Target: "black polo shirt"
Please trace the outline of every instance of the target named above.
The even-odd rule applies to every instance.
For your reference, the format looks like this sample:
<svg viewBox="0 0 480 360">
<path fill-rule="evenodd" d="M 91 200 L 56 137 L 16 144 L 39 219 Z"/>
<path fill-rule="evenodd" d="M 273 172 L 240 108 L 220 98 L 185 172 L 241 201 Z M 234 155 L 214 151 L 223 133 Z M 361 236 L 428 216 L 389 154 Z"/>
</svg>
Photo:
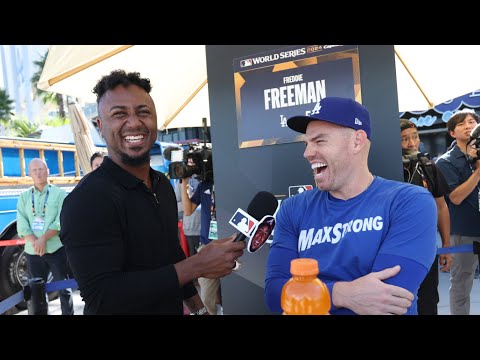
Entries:
<svg viewBox="0 0 480 360">
<path fill-rule="evenodd" d="M 177 275 L 173 265 L 185 258 L 178 239 L 178 230 L 177 205 L 173 187 L 164 175 L 150 168 L 150 173 L 154 192 L 150 191 L 142 181 L 124 170 L 106 156 L 101 167 L 85 176 L 70 194 L 65 199 L 60 217 L 61 225 L 60 238 L 65 247 L 70 265 L 85 303 L 84 314 L 183 314 L 182 300 L 197 294 L 192 282 L 180 289 Z"/>
<path fill-rule="evenodd" d="M 448 201 L 451 223 L 451 234 L 466 236 L 476 237 L 480 236 L 480 231 L 479 192 L 478 183 L 474 190 L 464 199 L 460 205 L 456 205 Z M 469 164 L 464 153 L 455 145 L 452 149 L 438 158 L 436 164 L 445 177 L 452 191 L 469 179 L 472 174 L 472 169 L 475 169 L 475 164 Z"/>
</svg>

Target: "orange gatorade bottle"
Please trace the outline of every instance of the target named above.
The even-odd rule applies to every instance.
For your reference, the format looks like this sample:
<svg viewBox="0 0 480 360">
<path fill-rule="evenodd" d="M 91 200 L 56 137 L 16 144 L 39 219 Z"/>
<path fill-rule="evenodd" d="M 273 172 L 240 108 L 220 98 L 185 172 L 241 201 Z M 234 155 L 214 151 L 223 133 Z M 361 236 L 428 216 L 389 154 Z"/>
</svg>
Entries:
<svg viewBox="0 0 480 360">
<path fill-rule="evenodd" d="M 290 269 L 292 277 L 283 287 L 281 297 L 281 305 L 285 315 L 329 315 L 330 306 L 330 295 L 327 286 L 317 277 L 319 269 L 317 260 L 308 258 L 300 258 L 292 260 Z"/>
</svg>

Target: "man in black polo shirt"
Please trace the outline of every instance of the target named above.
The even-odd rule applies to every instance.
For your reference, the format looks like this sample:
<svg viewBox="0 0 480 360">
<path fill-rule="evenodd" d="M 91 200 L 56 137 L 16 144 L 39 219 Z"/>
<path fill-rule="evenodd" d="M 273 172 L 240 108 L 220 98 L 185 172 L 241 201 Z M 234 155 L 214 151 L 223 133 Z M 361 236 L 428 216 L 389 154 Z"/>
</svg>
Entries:
<svg viewBox="0 0 480 360">
<path fill-rule="evenodd" d="M 447 128 L 451 136 L 456 139 L 456 144 L 436 161 L 436 165 L 443 173 L 452 191 L 448 197 L 451 220 L 451 241 L 453 246 L 471 244 L 475 241 L 480 241 L 480 213 L 479 209 L 480 197 L 479 185 L 480 175 L 480 160 L 477 159 L 476 150 L 470 142 L 470 133 L 480 121 L 480 117 L 471 110 L 465 109 L 454 114 L 447 122 Z M 476 268 L 478 264 L 478 256 L 471 253 L 454 253 L 451 274 L 451 286 L 449 291 L 450 299 L 450 314 L 455 315 L 468 315 L 470 311 L 470 293 L 472 288 Z"/>
<path fill-rule="evenodd" d="M 207 314 L 206 310 L 192 282 L 197 277 L 217 278 L 230 274 L 235 265 L 235 260 L 244 253 L 245 242 L 233 242 L 235 235 L 211 243 L 199 254 L 186 258 L 180 246 L 177 230 L 177 206 L 174 190 L 164 175 L 150 168 L 149 152 L 157 136 L 157 117 L 154 103 L 150 95 L 151 86 L 149 79 L 141 78 L 139 73 L 126 73 L 122 70 L 117 70 L 101 78 L 94 88 L 96 94 L 99 113 L 98 126 L 107 144 L 108 154 L 101 167 L 85 176 L 65 200 L 61 214 L 61 240 L 65 246 L 69 262 L 85 303 L 84 314 L 183 314 L 183 302 L 194 314 Z"/>
<path fill-rule="evenodd" d="M 438 220 L 438 228 L 442 242 L 442 247 L 450 247 L 450 218 L 447 205 L 444 196 L 447 196 L 450 191 L 449 187 L 443 175 L 436 167 L 434 163 L 423 154 L 419 153 L 420 140 L 417 127 L 414 123 L 407 120 L 400 119 L 401 139 L 401 144 L 403 156 L 404 170 L 404 180 L 409 183 L 422 186 L 431 192 L 434 197 L 437 206 Z M 451 266 L 452 258 L 450 254 L 443 254 L 439 256 L 437 255 L 427 275 L 421 284 L 417 293 L 418 299 L 417 303 L 418 315 L 438 315 L 437 305 L 439 301 L 438 284 L 439 283 L 438 264 L 440 259 L 441 271 L 449 271 Z"/>
</svg>

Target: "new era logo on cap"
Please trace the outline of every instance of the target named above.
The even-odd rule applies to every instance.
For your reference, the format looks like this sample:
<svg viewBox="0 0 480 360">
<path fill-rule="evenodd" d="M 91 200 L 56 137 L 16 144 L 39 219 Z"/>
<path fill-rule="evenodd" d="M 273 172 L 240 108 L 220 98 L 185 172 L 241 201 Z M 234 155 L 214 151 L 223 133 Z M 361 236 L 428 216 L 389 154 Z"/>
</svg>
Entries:
<svg viewBox="0 0 480 360">
<path fill-rule="evenodd" d="M 288 119 L 287 122 L 288 127 L 295 131 L 302 133 L 305 133 L 308 125 L 311 121 L 324 121 L 351 128 L 358 130 L 364 130 L 366 133 L 368 138 L 371 139 L 371 135 L 370 116 L 368 110 L 362 105 L 351 98 L 331 97 L 326 97 L 319 101 L 315 106 L 309 116 L 295 116 Z"/>
</svg>

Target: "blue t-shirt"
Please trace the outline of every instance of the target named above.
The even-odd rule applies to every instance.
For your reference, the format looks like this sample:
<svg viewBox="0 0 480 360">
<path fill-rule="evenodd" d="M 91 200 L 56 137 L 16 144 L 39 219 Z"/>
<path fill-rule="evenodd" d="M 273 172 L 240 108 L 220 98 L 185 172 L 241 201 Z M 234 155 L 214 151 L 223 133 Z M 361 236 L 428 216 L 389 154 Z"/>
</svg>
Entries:
<svg viewBox="0 0 480 360">
<path fill-rule="evenodd" d="M 265 287 L 265 301 L 272 311 L 281 312 L 280 301 L 282 286 L 291 278 L 290 269 L 290 261 L 295 258 L 315 258 L 319 264 L 319 278 L 325 282 L 331 294 L 334 283 L 338 281 L 351 281 L 366 275 L 373 271 L 379 271 L 395 265 L 388 262 L 402 260 L 400 273 L 384 282 L 403 287 L 415 294 L 434 260 L 436 251 L 437 210 L 433 196 L 425 189 L 421 187 L 389 180 L 376 176 L 373 182 L 364 192 L 353 198 L 346 200 L 336 199 L 326 192 L 315 189 L 284 200 L 276 217 L 275 234 L 267 260 Z M 351 310 L 344 308 L 335 308 L 332 303 L 331 314 L 355 314 Z M 416 297 L 407 314 L 416 314 Z M 399 282 L 394 279 L 402 273 L 406 275 Z M 412 277 L 409 271 L 422 274 Z"/>
<path fill-rule="evenodd" d="M 201 204 L 201 225 L 200 240 L 202 244 L 208 244 L 210 241 L 208 237 L 211 218 L 211 213 L 210 211 L 212 203 L 212 194 L 213 182 L 209 181 L 204 181 L 199 183 L 191 199 L 192 202 L 198 205 Z"/>
</svg>

